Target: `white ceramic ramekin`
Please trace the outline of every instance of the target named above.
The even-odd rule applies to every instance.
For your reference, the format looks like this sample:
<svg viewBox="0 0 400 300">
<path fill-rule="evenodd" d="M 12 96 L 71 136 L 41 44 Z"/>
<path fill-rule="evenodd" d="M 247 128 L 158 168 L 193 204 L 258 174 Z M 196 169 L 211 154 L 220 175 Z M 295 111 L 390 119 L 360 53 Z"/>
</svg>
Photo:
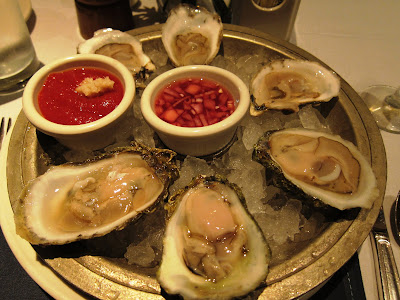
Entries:
<svg viewBox="0 0 400 300">
<path fill-rule="evenodd" d="M 175 68 L 164 73 L 153 79 L 143 92 L 141 99 L 141 109 L 145 120 L 155 131 L 166 146 L 175 151 L 181 154 L 195 156 L 203 156 L 216 153 L 231 141 L 240 122 L 248 111 L 250 103 L 250 98 L 248 88 L 241 79 L 234 74 L 226 70 L 216 67 L 205 65 L 194 65 Z M 200 127 L 181 127 L 170 124 L 164 121 L 157 116 L 154 111 L 155 99 L 160 90 L 173 81 L 190 77 L 195 78 L 203 78 L 218 82 L 230 92 L 235 100 L 236 109 L 229 117 L 217 123 L 208 126 Z"/>
<path fill-rule="evenodd" d="M 34 75 L 29 81 L 23 93 L 22 101 L 23 111 L 30 122 L 40 131 L 55 138 L 62 144 L 72 149 L 86 149 L 93 150 L 102 148 L 112 143 L 115 137 L 115 127 L 127 111 L 131 109 L 135 94 L 135 83 L 132 75 L 124 65 L 116 60 L 103 55 L 91 54 L 79 54 L 70 57 L 59 59 L 43 67 L 38 71 Z M 77 67 L 89 67 L 100 68 L 112 73 L 120 79 L 124 87 L 124 95 L 119 105 L 110 113 L 102 118 L 87 124 L 75 125 L 64 125 L 55 123 L 46 119 L 41 115 L 38 104 L 38 94 L 45 80 L 50 73 L 70 69 Z"/>
</svg>

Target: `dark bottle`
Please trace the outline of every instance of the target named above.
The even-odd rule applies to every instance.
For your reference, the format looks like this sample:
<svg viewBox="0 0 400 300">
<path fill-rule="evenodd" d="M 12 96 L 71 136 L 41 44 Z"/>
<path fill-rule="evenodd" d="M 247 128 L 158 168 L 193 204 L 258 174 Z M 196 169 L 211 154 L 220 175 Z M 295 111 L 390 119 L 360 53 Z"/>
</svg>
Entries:
<svg viewBox="0 0 400 300">
<path fill-rule="evenodd" d="M 91 38 L 96 30 L 104 28 L 110 28 L 125 31 L 132 29 L 134 27 L 132 13 L 129 2 L 129 0 L 75 0 L 76 11 L 81 35 L 86 39 Z"/>
</svg>

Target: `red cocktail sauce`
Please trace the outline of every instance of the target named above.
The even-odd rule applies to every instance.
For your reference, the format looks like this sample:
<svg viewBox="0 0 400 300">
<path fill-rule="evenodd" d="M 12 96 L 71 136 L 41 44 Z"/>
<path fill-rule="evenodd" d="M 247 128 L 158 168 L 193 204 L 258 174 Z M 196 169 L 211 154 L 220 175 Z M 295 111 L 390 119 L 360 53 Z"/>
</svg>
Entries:
<svg viewBox="0 0 400 300">
<path fill-rule="evenodd" d="M 48 75 L 38 95 L 38 102 L 41 114 L 48 120 L 58 124 L 71 125 L 78 125 L 92 122 L 105 116 L 115 109 L 122 99 L 124 94 L 124 88 L 121 81 L 114 75 L 107 71 L 98 68 L 84 67 L 80 67 L 59 72 L 55 72 Z M 75 90 L 85 78 L 104 78 L 108 76 L 114 83 L 113 89 L 92 97 L 88 97 L 83 94 L 76 91 Z"/>
<path fill-rule="evenodd" d="M 235 111 L 235 106 L 233 96 L 226 89 L 218 83 L 207 79 L 199 78 L 188 78 L 175 81 L 170 84 L 161 90 L 157 96 L 155 102 L 155 112 L 158 117 L 171 124 L 184 127 L 201 127 L 214 124 L 221 121 L 231 115 Z"/>
</svg>

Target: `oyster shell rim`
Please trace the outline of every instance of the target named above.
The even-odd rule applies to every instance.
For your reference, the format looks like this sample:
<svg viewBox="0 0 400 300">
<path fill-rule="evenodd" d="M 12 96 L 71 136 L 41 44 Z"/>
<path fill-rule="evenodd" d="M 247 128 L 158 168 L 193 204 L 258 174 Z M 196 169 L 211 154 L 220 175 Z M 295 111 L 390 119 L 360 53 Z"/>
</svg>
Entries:
<svg viewBox="0 0 400 300">
<path fill-rule="evenodd" d="M 251 99 L 250 114 L 253 116 L 257 116 L 263 113 L 267 110 L 285 110 L 294 112 L 298 111 L 300 106 L 310 103 L 328 102 L 333 98 L 338 96 L 340 89 L 340 79 L 333 70 L 329 69 L 322 65 L 317 61 L 312 60 L 292 59 L 286 58 L 284 59 L 271 61 L 271 62 L 260 69 L 254 76 L 251 81 L 250 87 Z M 304 66 L 316 69 L 321 69 L 325 75 L 322 76 L 330 80 L 329 89 L 315 98 L 305 97 L 299 97 L 296 102 L 299 104 L 290 104 L 294 102 L 287 103 L 279 101 L 273 101 L 270 103 L 271 107 L 265 105 L 265 103 L 260 105 L 256 104 L 256 98 L 255 94 L 262 83 L 262 76 L 275 72 L 281 68 L 288 71 L 291 68 L 295 68 L 298 66 Z"/>
<path fill-rule="evenodd" d="M 194 19 L 198 16 L 192 13 L 192 10 L 199 10 L 204 13 L 210 17 L 212 17 L 213 21 L 216 21 L 219 26 L 215 39 L 209 39 L 211 43 L 216 42 L 214 51 L 211 47 L 211 49 L 209 55 L 203 65 L 207 65 L 212 62 L 215 57 L 219 51 L 223 36 L 223 24 L 221 18 L 218 14 L 210 12 L 204 7 L 195 7 L 187 3 L 183 3 L 178 5 L 171 10 L 168 14 L 167 20 L 162 24 L 161 35 L 161 39 L 165 50 L 170 60 L 175 67 L 186 66 L 186 64 L 181 63 L 175 54 L 173 50 L 170 49 L 171 46 L 169 44 L 174 40 L 173 38 L 177 34 L 169 32 L 173 29 L 168 28 L 175 25 L 170 17 L 175 17 L 175 16 L 179 10 L 185 10 L 187 16 Z M 167 27 L 169 30 L 167 33 Z M 209 34 L 209 31 L 206 32 Z M 192 25 L 189 27 L 193 27 Z M 212 47 L 213 45 L 209 45 Z"/>
<path fill-rule="evenodd" d="M 182 295 L 184 298 L 227 299 L 244 296 L 265 285 L 265 281 L 269 270 L 269 264 L 271 257 L 271 251 L 261 229 L 252 215 L 248 212 L 245 200 L 240 188 L 235 184 L 229 181 L 222 175 L 206 176 L 200 174 L 193 178 L 189 184 L 169 197 L 168 202 L 164 205 L 168 213 L 168 218 L 163 242 L 164 246 L 162 260 L 157 273 L 157 279 L 162 287 L 173 295 L 178 294 Z M 259 267 L 251 275 L 256 274 L 257 278 L 251 281 L 250 276 L 243 279 L 246 283 L 246 289 L 240 291 L 232 292 L 236 283 L 230 281 L 232 277 L 240 280 L 241 269 L 233 271 L 226 277 L 215 283 L 204 279 L 202 276 L 192 273 L 186 265 L 182 267 L 182 271 L 178 266 L 180 262 L 183 265 L 183 258 L 178 257 L 180 253 L 171 253 L 170 251 L 176 249 L 177 238 L 166 235 L 169 233 L 176 233 L 171 225 L 174 221 L 179 223 L 183 217 L 174 214 L 181 211 L 185 208 L 180 206 L 185 204 L 183 201 L 187 192 L 191 189 L 200 185 L 205 187 L 210 186 L 215 182 L 228 187 L 229 191 L 236 195 L 239 206 L 237 209 L 244 214 L 243 221 L 247 221 L 251 222 L 246 228 L 247 233 L 253 238 L 257 237 L 255 247 L 257 251 L 265 251 L 263 256 L 259 252 L 255 252 L 253 247 L 249 249 L 249 252 L 245 259 L 247 263 L 240 263 L 240 268 L 255 267 Z M 186 285 L 182 288 L 176 287 L 177 281 L 174 281 L 172 285 L 164 282 L 166 279 L 170 280 L 171 276 L 182 281 Z M 173 254 L 167 262 L 163 264 L 165 256 Z M 172 273 L 165 268 L 174 268 Z M 189 278 L 182 274 L 194 275 Z M 265 268 L 259 265 L 265 263 Z M 232 206 L 236 206 L 232 201 Z M 253 241 L 248 243 L 253 245 Z M 256 258 L 257 262 L 252 261 Z M 164 250 L 168 247 L 168 251 Z M 186 289 L 190 287 L 189 291 Z"/>
<path fill-rule="evenodd" d="M 135 72 L 128 66 L 121 62 L 129 71 L 132 75 L 138 88 L 143 88 L 144 86 L 143 80 L 145 80 L 149 73 L 155 72 L 156 67 L 149 56 L 144 52 L 142 42 L 134 36 L 130 35 L 126 32 L 115 29 L 103 28 L 104 29 L 99 29 L 95 32 L 93 37 L 89 39 L 83 41 L 78 44 L 76 49 L 78 54 L 94 53 L 106 45 L 111 44 L 130 45 L 135 52 L 133 52 L 141 57 L 137 57 L 140 61 L 141 66 L 139 71 Z M 118 58 L 110 57 L 118 61 Z M 98 55 L 104 55 L 103 53 Z M 111 57 L 106 55 L 104 56 Z"/>
<path fill-rule="evenodd" d="M 378 197 L 379 193 L 375 176 L 370 165 L 362 154 L 354 144 L 342 138 L 338 135 L 329 134 L 325 132 L 301 128 L 289 128 L 281 130 L 268 131 L 262 136 L 254 146 L 253 151 L 253 159 L 263 165 L 267 171 L 273 172 L 274 176 L 273 180 L 276 185 L 290 193 L 296 194 L 300 197 L 314 202 L 315 207 L 321 207 L 318 201 L 340 210 L 350 209 L 359 207 L 369 209 L 372 207 L 374 200 Z M 288 133 L 299 133 L 303 132 L 305 136 L 315 137 L 319 137 L 323 136 L 338 142 L 347 147 L 359 163 L 361 168 L 359 188 L 355 194 L 347 195 L 340 195 L 340 199 L 334 192 L 323 190 L 310 184 L 304 183 L 283 171 L 276 160 L 268 152 L 269 148 L 268 141 L 271 136 Z M 327 195 L 321 197 L 321 193 Z M 301 188 L 302 184 L 306 188 Z"/>
<path fill-rule="evenodd" d="M 112 232 L 124 229 L 127 225 L 141 217 L 144 214 L 151 213 L 168 195 L 168 188 L 171 182 L 179 177 L 179 172 L 173 160 L 176 155 L 174 151 L 167 149 L 151 148 L 134 141 L 133 141 L 130 146 L 114 148 L 113 150 L 103 153 L 91 159 L 76 163 L 69 162 L 59 165 L 50 166 L 49 169 L 41 176 L 48 176 L 48 173 L 55 169 L 57 173 L 64 168 L 70 169 L 75 166 L 82 167 L 84 171 L 91 164 L 101 163 L 103 160 L 112 159 L 118 155 L 129 154 L 135 155 L 141 158 L 154 172 L 163 185 L 162 189 L 156 198 L 144 208 L 139 210 L 136 209 L 125 215 L 107 224 L 92 228 L 88 230 L 92 235 L 73 233 L 69 234 L 77 236 L 71 239 L 47 240 L 42 236 L 38 235 L 35 229 L 31 228 L 32 222 L 27 220 L 25 204 L 25 198 L 28 196 L 27 191 L 40 180 L 45 177 L 38 176 L 27 182 L 16 202 L 13 208 L 14 212 L 14 219 L 16 226 L 16 232 L 23 238 L 28 240 L 31 244 L 44 246 L 55 245 L 62 245 L 82 240 L 103 236 Z"/>
</svg>

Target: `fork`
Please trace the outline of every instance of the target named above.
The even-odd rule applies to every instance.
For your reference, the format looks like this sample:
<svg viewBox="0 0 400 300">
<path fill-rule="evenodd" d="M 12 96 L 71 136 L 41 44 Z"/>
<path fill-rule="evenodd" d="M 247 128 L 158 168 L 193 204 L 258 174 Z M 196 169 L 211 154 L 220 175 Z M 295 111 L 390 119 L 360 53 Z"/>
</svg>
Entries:
<svg viewBox="0 0 400 300">
<path fill-rule="evenodd" d="M 9 131 L 11 127 L 12 123 L 12 118 L 8 118 L 2 117 L 0 125 L 0 150 L 2 146 L 2 144 L 6 135 Z M 7 122 L 6 120 L 7 118 Z"/>
</svg>

